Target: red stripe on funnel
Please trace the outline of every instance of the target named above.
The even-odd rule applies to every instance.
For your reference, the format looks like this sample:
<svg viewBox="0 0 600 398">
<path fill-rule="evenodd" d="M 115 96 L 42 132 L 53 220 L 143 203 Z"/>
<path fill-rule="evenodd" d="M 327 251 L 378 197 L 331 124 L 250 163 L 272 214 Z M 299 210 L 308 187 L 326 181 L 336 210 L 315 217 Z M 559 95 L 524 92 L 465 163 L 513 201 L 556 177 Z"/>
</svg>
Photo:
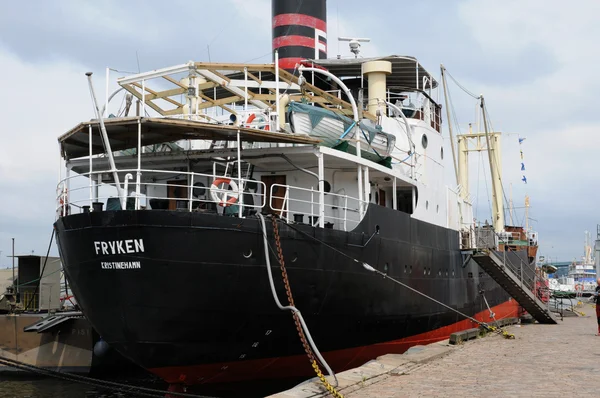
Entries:
<svg viewBox="0 0 600 398">
<path fill-rule="evenodd" d="M 307 67 L 314 67 L 319 69 L 328 70 L 320 65 L 313 65 L 308 61 L 303 61 L 306 59 L 299 57 L 290 57 L 288 58 L 283 58 L 279 60 L 279 67 L 282 69 L 291 70 L 295 69 L 296 65 L 300 65 L 301 64 Z"/>
<path fill-rule="evenodd" d="M 279 67 L 283 69 L 291 70 L 294 69 L 297 64 L 299 64 L 298 65 L 302 63 L 303 58 L 299 57 L 289 57 L 291 58 L 287 58 L 279 59 Z"/>
<path fill-rule="evenodd" d="M 273 39 L 273 49 L 288 46 L 301 46 L 315 49 L 315 39 L 303 36 L 291 35 L 293 36 L 287 36 L 277 37 Z M 319 44 L 325 47 L 325 50 L 320 49 L 320 51 L 326 51 L 327 44 L 319 40 Z"/>
<path fill-rule="evenodd" d="M 274 28 L 280 26 L 297 25 L 316 28 L 323 31 L 326 31 L 326 22 L 320 19 L 306 15 L 302 14 L 281 14 L 274 17 L 272 23 Z"/>
</svg>

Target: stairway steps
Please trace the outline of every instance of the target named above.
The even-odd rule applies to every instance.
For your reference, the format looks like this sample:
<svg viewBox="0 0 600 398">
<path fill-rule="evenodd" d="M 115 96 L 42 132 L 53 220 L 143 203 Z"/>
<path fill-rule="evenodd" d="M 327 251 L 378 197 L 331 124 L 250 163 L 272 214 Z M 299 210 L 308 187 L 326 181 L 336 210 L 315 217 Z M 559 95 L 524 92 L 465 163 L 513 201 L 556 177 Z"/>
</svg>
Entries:
<svg viewBox="0 0 600 398">
<path fill-rule="evenodd" d="M 499 257 L 491 252 L 489 253 L 479 253 L 472 256 L 473 260 L 478 264 L 527 311 L 540 323 L 549 324 L 556 324 L 557 322 L 545 306 L 526 286 L 522 286 L 521 282 L 518 278 L 502 261 Z"/>
</svg>

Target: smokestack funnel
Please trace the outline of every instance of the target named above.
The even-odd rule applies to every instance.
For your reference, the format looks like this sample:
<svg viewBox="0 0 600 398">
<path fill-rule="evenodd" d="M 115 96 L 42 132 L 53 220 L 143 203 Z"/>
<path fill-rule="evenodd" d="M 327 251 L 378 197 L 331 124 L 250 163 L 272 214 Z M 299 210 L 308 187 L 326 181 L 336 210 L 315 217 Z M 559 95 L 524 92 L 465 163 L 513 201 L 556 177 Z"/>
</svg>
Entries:
<svg viewBox="0 0 600 398">
<path fill-rule="evenodd" d="M 279 53 L 279 66 L 291 72 L 297 63 L 304 59 L 323 59 L 327 58 L 326 0 L 272 0 L 272 16 L 273 54 L 277 49 Z"/>
</svg>

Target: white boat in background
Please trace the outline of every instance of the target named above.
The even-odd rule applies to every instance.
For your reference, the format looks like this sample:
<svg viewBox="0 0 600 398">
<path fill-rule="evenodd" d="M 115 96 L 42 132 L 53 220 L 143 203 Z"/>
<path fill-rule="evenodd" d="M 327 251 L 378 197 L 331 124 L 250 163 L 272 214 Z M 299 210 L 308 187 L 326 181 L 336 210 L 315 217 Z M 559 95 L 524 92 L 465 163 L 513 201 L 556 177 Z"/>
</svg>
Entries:
<svg viewBox="0 0 600 398">
<path fill-rule="evenodd" d="M 591 240 L 589 232 L 585 230 L 584 253 L 580 260 L 574 259 L 568 267 L 567 275 L 558 277 L 552 281 L 550 288 L 553 290 L 565 292 L 584 292 L 588 293 L 594 291 L 597 285 L 596 281 L 597 275 L 597 270 L 595 261 L 595 257 L 592 252 Z"/>
</svg>

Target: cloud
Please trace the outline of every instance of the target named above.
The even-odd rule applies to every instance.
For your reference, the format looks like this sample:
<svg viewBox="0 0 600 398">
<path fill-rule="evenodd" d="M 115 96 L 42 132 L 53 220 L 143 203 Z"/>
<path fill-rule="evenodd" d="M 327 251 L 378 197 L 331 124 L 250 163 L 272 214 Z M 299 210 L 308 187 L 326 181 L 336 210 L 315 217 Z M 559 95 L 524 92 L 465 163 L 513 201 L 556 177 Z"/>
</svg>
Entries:
<svg viewBox="0 0 600 398">
<path fill-rule="evenodd" d="M 595 199 L 600 193 L 600 187 L 590 182 L 597 180 L 598 159 L 595 152 L 599 144 L 600 118 L 595 111 L 595 94 L 600 87 L 600 82 L 589 77 L 588 71 L 592 71 L 600 60 L 600 54 L 593 49 L 600 34 L 600 28 L 595 17 L 600 9 L 600 3 L 593 1 L 579 1 L 576 7 L 555 7 L 544 1 L 510 1 L 468 0 L 459 5 L 458 13 L 483 55 L 490 63 L 499 62 L 504 65 L 520 65 L 523 74 L 532 76 L 528 79 L 502 79 L 495 70 L 486 70 L 476 76 L 463 75 L 459 77 L 462 83 L 477 93 L 483 93 L 496 130 L 514 134 L 504 135 L 503 162 L 505 190 L 512 181 L 514 196 L 521 201 L 526 194 L 531 197 L 531 217 L 539 221 L 533 225 L 540 232 L 542 251 L 549 256 L 569 259 L 579 254 L 583 241 L 583 231 L 592 229 L 599 216 Z M 523 144 L 527 172 L 521 173 L 517 136 L 528 137 Z M 539 69 L 540 53 L 548 66 Z M 472 116 L 463 111 L 462 120 L 472 120 Z M 519 181 L 524 173 L 528 179 L 527 186 Z"/>
<path fill-rule="evenodd" d="M 17 239 L 17 250 L 44 252 L 54 220 L 55 195 L 60 159 L 57 137 L 75 125 L 78 121 L 91 118 L 92 110 L 84 74 L 86 67 L 68 62 L 46 62 L 43 67 L 23 62 L 13 54 L 0 50 L 0 63 L 3 67 L 3 72 L 0 76 L 0 85 L 6 95 L 0 96 L 0 108 L 5 113 L 0 137 L 3 143 L 0 147 L 0 191 L 2 195 L 0 210 L 0 250 L 7 254 L 10 249 L 10 236 Z"/>
<path fill-rule="evenodd" d="M 531 198 L 531 217 L 537 219 L 544 254 L 568 259 L 580 251 L 584 229 L 591 230 L 598 215 L 594 198 L 600 195 L 595 173 L 599 166 L 595 150 L 599 143 L 600 118 L 595 109 L 595 96 L 600 83 L 591 77 L 600 60 L 600 54 L 595 49 L 600 27 L 596 22 L 600 1 L 577 1 L 577 6 L 561 7 L 538 0 L 502 1 L 482 0 L 413 2 L 398 8 L 397 1 L 380 1 L 374 12 L 364 13 L 358 0 L 328 0 L 328 56 L 351 56 L 346 43 L 337 43 L 338 36 L 367 37 L 372 41 L 362 46 L 363 57 L 394 54 L 415 55 L 434 76 L 442 62 L 457 79 L 475 93 L 484 93 L 494 127 L 504 133 L 503 162 L 505 190 L 512 181 L 515 207 L 527 193 Z M 0 63 L 4 67 L 0 82 L 6 95 L 0 98 L 0 108 L 4 112 L 0 151 L 0 250 L 10 250 L 10 236 L 16 234 L 24 249 L 45 252 L 49 227 L 54 219 L 54 200 L 58 169 L 57 137 L 79 122 L 93 117 L 84 71 L 93 71 L 99 101 L 104 101 L 104 71 L 107 66 L 126 71 L 138 71 L 138 59 L 142 71 L 183 63 L 189 60 L 208 61 L 208 44 L 212 62 L 271 62 L 271 13 L 269 0 L 225 0 L 217 2 L 154 2 L 143 0 L 90 2 L 29 0 L 6 7 L 0 15 Z M 474 119 L 474 101 L 450 84 L 455 106 L 463 132 Z M 529 184 L 522 184 L 516 134 L 528 137 L 523 146 Z M 487 208 L 483 179 L 480 183 L 481 215 Z"/>
</svg>

